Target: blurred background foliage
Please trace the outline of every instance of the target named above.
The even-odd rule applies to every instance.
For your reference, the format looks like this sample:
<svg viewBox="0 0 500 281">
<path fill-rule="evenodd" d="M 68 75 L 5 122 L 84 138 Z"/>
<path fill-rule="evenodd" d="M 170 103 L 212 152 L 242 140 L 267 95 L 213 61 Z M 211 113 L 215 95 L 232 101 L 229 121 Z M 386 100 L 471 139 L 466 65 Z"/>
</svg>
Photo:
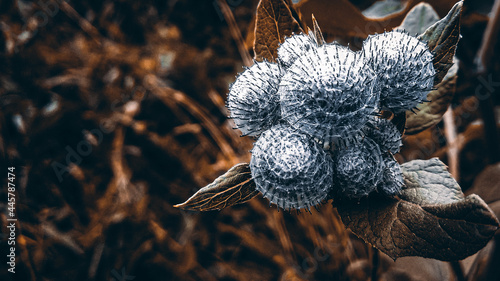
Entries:
<svg viewBox="0 0 500 281">
<path fill-rule="evenodd" d="M 395 263 L 346 231 L 331 204 L 324 204 L 310 214 L 282 213 L 260 196 L 245 204 L 215 212 L 202 213 L 181 211 L 173 207 L 237 163 L 248 161 L 253 139 L 240 137 L 226 116 L 225 101 L 228 87 L 244 64 L 246 50 L 252 55 L 254 19 L 257 0 L 209 1 L 132 1 L 128 0 L 110 1 L 17 0 L 0 2 L 0 153 L 2 172 L 9 166 L 17 167 L 17 274 L 7 273 L 5 261 L 1 264 L 0 279 L 6 280 L 121 280 L 202 280 L 447 280 L 454 280 L 456 272 L 449 263 L 419 258 L 402 258 Z M 483 113 L 478 100 L 474 62 L 494 1 L 465 1 L 462 17 L 462 38 L 456 50 L 460 65 L 452 109 L 456 137 L 452 142 L 445 137 L 446 126 L 442 122 L 432 129 L 404 138 L 405 146 L 398 158 L 400 162 L 438 157 L 448 164 L 450 147 L 458 160 L 457 180 L 465 191 L 473 189 L 499 214 L 500 166 L 494 163 L 496 158 L 485 143 Z M 296 4 L 301 17 L 308 23 L 307 9 L 324 12 L 315 15 L 328 41 L 337 40 L 356 49 L 367 34 L 398 26 L 409 9 L 421 1 L 402 1 L 401 9 L 375 20 L 361 14 L 376 1 L 304 0 Z M 474 279 L 495 255 L 494 241 L 479 253 L 460 263 L 466 276 Z M 491 62 L 491 88 L 482 87 L 491 93 L 491 111 L 499 111 L 500 54 L 496 51 Z M 430 3 L 442 18 L 455 1 L 438 0 Z M 6 229 L 2 228 L 1 254 L 7 253 Z M 6 201 L 1 199 L 1 223 L 6 224 Z M 6 188 L 2 188 L 0 198 L 7 198 Z"/>
</svg>

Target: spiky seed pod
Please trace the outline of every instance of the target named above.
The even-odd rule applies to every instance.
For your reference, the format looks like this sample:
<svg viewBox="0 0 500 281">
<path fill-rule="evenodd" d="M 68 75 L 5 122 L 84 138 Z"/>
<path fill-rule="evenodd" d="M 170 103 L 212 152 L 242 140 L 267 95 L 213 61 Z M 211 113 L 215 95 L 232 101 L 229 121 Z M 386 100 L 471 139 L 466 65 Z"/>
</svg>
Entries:
<svg viewBox="0 0 500 281">
<path fill-rule="evenodd" d="M 346 138 L 363 128 L 369 117 L 374 111 L 378 103 L 378 96 L 373 94 L 373 74 L 369 68 L 364 68 L 362 61 L 358 59 L 356 54 L 347 48 L 336 44 L 325 44 L 298 58 L 281 80 L 278 92 L 280 98 L 282 118 L 288 122 L 291 126 L 325 143 L 334 141 L 339 138 Z"/>
<path fill-rule="evenodd" d="M 361 145 L 356 146 L 352 146 L 344 150 L 337 150 L 334 157 L 334 161 L 336 166 L 335 171 L 334 184 L 339 187 L 336 192 L 338 196 L 354 199 L 358 199 L 367 195 L 376 190 L 377 185 L 382 181 L 384 167 L 384 163 L 381 152 L 378 145 L 371 139 L 366 137 Z"/>
<path fill-rule="evenodd" d="M 402 31 L 392 31 L 381 34 L 370 36 L 364 41 L 361 53 L 366 63 L 376 72 L 377 76 L 376 91 L 380 93 L 380 101 L 382 109 L 386 109 L 396 113 L 404 112 L 413 108 L 426 99 L 428 92 L 432 89 L 436 72 L 433 66 L 433 55 L 429 50 L 426 43 Z"/>
<path fill-rule="evenodd" d="M 278 48 L 278 62 L 286 69 L 290 67 L 294 63 L 296 59 L 310 51 L 318 47 L 316 42 L 309 36 L 305 34 L 299 34 L 286 38 L 284 42 Z"/>
<path fill-rule="evenodd" d="M 281 70 L 278 65 L 265 61 L 261 62 L 256 62 L 237 77 L 236 81 L 231 86 L 227 101 L 227 107 L 230 112 L 230 116 L 234 121 L 237 127 L 245 135 L 256 136 L 276 123 L 280 119 L 279 100 L 277 93 L 279 83 L 281 75 Z"/>
<path fill-rule="evenodd" d="M 383 180 L 379 183 L 377 188 L 379 192 L 387 196 L 393 196 L 399 193 L 403 186 L 404 182 L 402 171 L 400 166 L 398 162 L 394 158 L 390 153 L 386 153 L 383 158 L 384 158 L 385 168 L 383 174 Z"/>
<path fill-rule="evenodd" d="M 333 183 L 333 162 L 331 158 L 319 145 L 306 135 L 299 132 L 284 124 L 279 124 L 264 132 L 263 132 L 253 147 L 250 168 L 258 190 L 273 203 L 284 209 L 295 209 L 308 208 L 318 204 L 325 199 Z"/>
<path fill-rule="evenodd" d="M 364 130 L 365 134 L 377 143 L 382 151 L 383 152 L 389 151 L 394 154 L 398 153 L 402 144 L 402 135 L 394 124 L 390 120 L 382 118 L 377 117 L 373 117 L 367 125 Z"/>
</svg>

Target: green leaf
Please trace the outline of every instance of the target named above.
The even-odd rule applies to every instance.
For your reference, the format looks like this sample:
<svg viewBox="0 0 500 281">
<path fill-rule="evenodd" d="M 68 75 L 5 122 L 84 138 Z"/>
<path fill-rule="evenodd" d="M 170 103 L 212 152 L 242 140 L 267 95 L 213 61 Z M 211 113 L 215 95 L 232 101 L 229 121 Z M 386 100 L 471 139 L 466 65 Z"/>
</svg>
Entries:
<svg viewBox="0 0 500 281">
<path fill-rule="evenodd" d="M 379 19 L 384 18 L 388 16 L 402 12 L 405 8 L 408 3 L 403 3 L 398 0 L 385 0 L 383 1 L 378 1 L 362 12 L 365 17 L 373 19 Z"/>
<path fill-rule="evenodd" d="M 406 111 L 406 134 L 411 135 L 416 134 L 439 123 L 441 121 L 442 117 L 447 110 L 453 98 L 456 88 L 458 65 L 457 60 L 448 71 L 447 75 L 444 78 L 441 83 L 436 86 L 437 89 L 430 92 L 427 96 L 427 98 L 430 102 L 420 104 L 417 106 L 418 110 L 414 113 L 410 111 Z"/>
<path fill-rule="evenodd" d="M 427 42 L 429 49 L 434 52 L 435 56 L 433 61 L 437 74 L 434 81 L 434 85 L 439 84 L 453 64 L 453 59 L 460 36 L 460 20 L 463 2 L 461 1 L 456 3 L 445 17 L 431 26 L 422 34 L 418 38 Z"/>
<path fill-rule="evenodd" d="M 441 162 L 438 158 L 433 158 L 429 160 L 414 160 L 401 165 L 405 183 L 405 188 L 400 192 L 399 197 L 404 200 L 420 205 L 441 204 L 453 203 L 464 199 L 464 195 L 459 185 L 449 173 L 445 164 Z"/>
<path fill-rule="evenodd" d="M 360 202 L 342 202 L 337 207 L 344 224 L 358 236 L 374 246 L 394 259 L 405 256 L 418 256 L 448 261 L 463 259 L 475 253 L 484 247 L 499 228 L 499 221 L 484 201 L 478 196 L 474 194 L 464 197 L 457 183 L 446 170 L 445 165 L 437 159 L 429 160 L 415 160 L 402 165 L 406 186 L 398 198 L 386 198 L 376 194 L 364 199 Z"/>
<path fill-rule="evenodd" d="M 277 57 L 277 50 L 280 43 L 283 43 L 285 38 L 292 35 L 294 32 L 297 33 L 302 31 L 300 25 L 293 15 L 288 1 L 282 0 L 260 0 L 257 9 L 255 30 L 254 43 L 254 47 L 255 59 L 260 61 L 264 59 L 274 62 Z"/>
<path fill-rule="evenodd" d="M 399 27 L 395 28 L 398 30 L 404 30 L 412 35 L 421 34 L 425 32 L 427 28 L 428 28 L 439 20 L 439 17 L 436 11 L 428 3 L 422 2 L 413 7 L 408 13 Z"/>
<path fill-rule="evenodd" d="M 254 197 L 259 194 L 252 178 L 249 166 L 247 163 L 242 163 L 234 166 L 224 174 L 216 179 L 214 182 L 202 188 L 198 191 L 185 202 L 174 206 L 174 207 L 186 210 L 204 211 L 217 210 L 221 210 L 230 206 L 247 202 Z"/>
</svg>

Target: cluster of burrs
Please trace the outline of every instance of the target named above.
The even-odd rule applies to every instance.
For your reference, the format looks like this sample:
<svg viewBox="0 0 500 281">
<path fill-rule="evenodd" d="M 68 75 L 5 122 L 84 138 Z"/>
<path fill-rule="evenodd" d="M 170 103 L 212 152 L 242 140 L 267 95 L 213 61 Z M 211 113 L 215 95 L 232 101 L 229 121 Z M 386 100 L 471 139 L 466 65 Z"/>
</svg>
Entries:
<svg viewBox="0 0 500 281">
<path fill-rule="evenodd" d="M 354 52 L 348 48 L 335 43 L 319 45 L 313 36 L 303 34 L 290 36 L 278 49 L 277 63 L 257 62 L 240 74 L 230 88 L 227 105 L 236 126 L 245 135 L 259 137 L 253 147 L 250 168 L 258 190 L 273 203 L 284 209 L 302 209 L 317 205 L 329 196 L 341 198 L 358 199 L 377 191 L 388 196 L 397 195 L 403 184 L 402 171 L 392 155 L 400 151 L 402 135 L 391 121 L 380 117 L 382 110 L 400 113 L 413 108 L 424 101 L 433 84 L 435 73 L 432 54 L 425 43 L 403 32 L 395 31 L 368 37 L 364 42 L 362 51 Z"/>
</svg>

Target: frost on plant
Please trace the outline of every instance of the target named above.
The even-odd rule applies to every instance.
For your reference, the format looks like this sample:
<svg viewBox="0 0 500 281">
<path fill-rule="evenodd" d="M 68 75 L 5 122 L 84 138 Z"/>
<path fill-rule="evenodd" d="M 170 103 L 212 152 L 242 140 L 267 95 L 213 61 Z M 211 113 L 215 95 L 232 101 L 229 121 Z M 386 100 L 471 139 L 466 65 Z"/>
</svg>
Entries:
<svg viewBox="0 0 500 281">
<path fill-rule="evenodd" d="M 316 40 L 309 35 L 300 34 L 289 37 L 278 49 L 277 63 L 263 62 L 257 63 L 239 76 L 231 88 L 228 100 L 228 107 L 236 124 L 243 134 L 260 137 L 253 148 L 250 168 L 258 190 L 273 203 L 283 208 L 307 208 L 321 202 L 329 193 L 337 198 L 360 199 L 374 192 L 378 192 L 386 196 L 395 196 L 403 185 L 402 170 L 391 154 L 399 153 L 402 135 L 391 121 L 378 116 L 381 110 L 390 110 L 396 113 L 411 109 L 419 103 L 424 101 L 434 79 L 433 57 L 426 44 L 399 30 L 369 37 L 364 43 L 362 51 L 356 52 L 335 43 L 318 45 Z"/>
<path fill-rule="evenodd" d="M 403 184 L 401 169 L 391 154 L 399 152 L 402 135 L 391 121 L 375 116 L 383 109 L 398 113 L 412 108 L 424 100 L 432 85 L 435 72 L 432 62 L 433 56 L 424 43 L 402 32 L 395 31 L 369 37 L 364 43 L 362 51 L 356 52 L 335 43 L 319 45 L 308 35 L 302 34 L 290 36 L 278 49 L 277 63 L 257 63 L 239 76 L 231 89 L 228 100 L 228 106 L 238 128 L 245 134 L 256 136 L 262 133 L 253 150 L 250 168 L 258 189 L 272 202 L 283 208 L 306 208 L 322 201 L 328 192 L 339 198 L 359 199 L 377 191 L 387 196 L 395 196 Z M 321 178 L 317 171 L 325 173 Z"/>
<path fill-rule="evenodd" d="M 306 53 L 297 59 L 284 75 L 280 83 L 278 93 L 280 98 L 282 118 L 287 121 L 290 125 L 300 131 L 324 142 L 331 142 L 340 138 L 346 138 L 360 130 L 366 123 L 378 106 L 378 95 L 373 93 L 373 86 L 374 76 L 369 69 L 364 69 L 363 61 L 359 59 L 357 54 L 345 47 L 335 44 L 325 44 L 315 50 Z"/>
<path fill-rule="evenodd" d="M 429 50 L 426 43 L 402 31 L 394 31 L 381 34 L 371 35 L 364 41 L 362 53 L 364 62 L 374 70 L 377 76 L 377 82 L 374 90 L 380 94 L 380 101 L 382 109 L 390 110 L 396 113 L 404 112 L 413 108 L 418 104 L 424 102 L 433 85 L 436 72 L 433 65 L 433 55 Z"/>
<path fill-rule="evenodd" d="M 381 181 L 377 187 L 378 191 L 383 194 L 389 196 L 393 196 L 397 194 L 401 189 L 404 183 L 402 171 L 400 166 L 398 163 L 390 153 L 383 154 L 384 168 Z"/>
<path fill-rule="evenodd" d="M 227 101 L 227 106 L 236 125 L 244 135 L 254 136 L 258 135 L 264 130 L 269 128 L 279 120 L 279 106 L 277 92 L 280 79 L 280 69 L 278 65 L 264 61 L 265 62 L 257 62 L 252 66 L 244 71 L 231 86 Z"/>
<path fill-rule="evenodd" d="M 325 199 L 333 184 L 333 170 L 334 164 L 331 158 L 319 145 L 306 135 L 300 133 L 285 124 L 278 124 L 262 134 L 252 149 L 252 158 L 250 164 L 250 168 L 258 190 L 273 203 L 284 209 L 293 209 L 307 208 L 318 204 Z"/>
<path fill-rule="evenodd" d="M 346 149 L 340 149 L 336 151 L 335 160 L 336 165 L 335 174 L 335 181 L 338 186 L 337 192 L 339 196 L 351 198 L 360 198 L 366 196 L 376 190 L 377 185 L 383 180 L 383 172 L 385 167 L 381 152 L 378 144 L 370 138 L 366 137 L 363 142 L 359 145 L 352 146 Z"/>
<path fill-rule="evenodd" d="M 257 63 L 239 76 L 231 88 L 228 100 L 228 107 L 237 126 L 243 134 L 256 137 L 250 163 L 238 164 L 177 207 L 192 210 L 214 210 L 245 202 L 260 193 L 272 203 L 283 209 L 307 209 L 331 198 L 343 222 L 355 234 L 394 259 L 404 256 L 419 256 L 444 260 L 460 260 L 475 253 L 485 246 L 499 228 L 498 219 L 480 197 L 474 194 L 465 196 L 443 163 L 437 159 L 409 161 L 401 165 L 393 158 L 399 151 L 407 111 L 424 102 L 430 89 L 441 82 L 452 61 L 459 38 L 459 22 L 462 2 L 457 3 L 446 17 L 435 23 L 417 38 L 399 30 L 371 36 L 364 42 L 362 50 L 355 52 L 334 43 L 326 44 L 318 25 L 313 17 L 313 30 L 308 34 L 293 35 L 283 40 L 283 35 L 292 33 L 289 28 L 296 23 L 288 6 L 282 4 L 280 13 L 267 12 L 276 7 L 269 1 L 261 0 L 258 9 L 254 47 L 256 57 L 276 61 Z M 420 19 L 420 13 L 414 12 L 413 19 Z M 439 102 L 428 105 L 436 106 Z"/>
<path fill-rule="evenodd" d="M 398 153 L 402 144 L 402 137 L 396 126 L 389 120 L 382 118 L 374 117 L 366 126 L 364 131 L 367 136 L 371 138 L 380 145 L 380 149 L 384 152 L 389 151 L 394 154 Z"/>
<path fill-rule="evenodd" d="M 392 155 L 400 151 L 402 134 L 390 120 L 382 118 L 382 110 L 391 111 L 395 114 L 411 110 L 418 104 L 426 101 L 427 94 L 433 85 L 436 72 L 433 61 L 434 57 L 426 43 L 401 31 L 393 31 L 367 37 L 361 51 L 355 52 L 336 43 L 327 44 L 313 32 L 293 35 L 287 38 L 277 48 L 276 62 L 257 62 L 238 76 L 230 89 L 227 104 L 232 119 L 243 134 L 258 138 L 252 150 L 252 157 L 249 168 L 256 187 L 269 201 L 285 209 L 309 208 L 330 196 L 341 199 L 361 199 L 375 192 L 387 197 L 396 196 L 404 184 L 401 168 Z"/>
<path fill-rule="evenodd" d="M 313 38 L 307 35 L 303 34 L 300 34 L 286 38 L 284 43 L 280 45 L 277 51 L 279 59 L 279 63 L 285 68 L 289 68 L 295 61 L 296 59 L 310 51 L 312 51 L 317 48 L 317 45 Z"/>
</svg>

